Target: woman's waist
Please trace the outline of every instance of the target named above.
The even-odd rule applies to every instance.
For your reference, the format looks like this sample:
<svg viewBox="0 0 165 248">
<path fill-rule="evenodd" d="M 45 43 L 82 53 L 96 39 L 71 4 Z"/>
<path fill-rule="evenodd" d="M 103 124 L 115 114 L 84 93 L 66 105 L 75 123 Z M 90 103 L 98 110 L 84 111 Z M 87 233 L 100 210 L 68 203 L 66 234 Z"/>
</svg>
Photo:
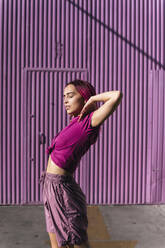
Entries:
<svg viewBox="0 0 165 248">
<path fill-rule="evenodd" d="M 58 164 L 55 164 L 51 158 L 51 155 L 49 155 L 47 170 L 45 170 L 49 173 L 58 174 L 64 175 L 68 175 L 73 176 L 73 175 L 74 174 L 70 173 L 57 165 Z"/>
</svg>

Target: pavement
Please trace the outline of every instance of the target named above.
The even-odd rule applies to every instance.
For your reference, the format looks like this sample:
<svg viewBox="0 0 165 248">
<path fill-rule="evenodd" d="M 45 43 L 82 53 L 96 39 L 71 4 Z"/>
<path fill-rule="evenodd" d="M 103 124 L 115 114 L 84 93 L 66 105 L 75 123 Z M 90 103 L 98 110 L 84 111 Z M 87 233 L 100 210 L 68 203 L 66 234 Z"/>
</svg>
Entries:
<svg viewBox="0 0 165 248">
<path fill-rule="evenodd" d="M 88 230 L 89 241 L 91 248 L 159 248 L 165 248 L 165 205 L 87 205 L 88 221 L 89 223 Z M 43 205 L 5 205 L 7 206 L 0 205 L 0 248 L 51 248 L 49 237 L 46 229 L 44 211 Z"/>
</svg>

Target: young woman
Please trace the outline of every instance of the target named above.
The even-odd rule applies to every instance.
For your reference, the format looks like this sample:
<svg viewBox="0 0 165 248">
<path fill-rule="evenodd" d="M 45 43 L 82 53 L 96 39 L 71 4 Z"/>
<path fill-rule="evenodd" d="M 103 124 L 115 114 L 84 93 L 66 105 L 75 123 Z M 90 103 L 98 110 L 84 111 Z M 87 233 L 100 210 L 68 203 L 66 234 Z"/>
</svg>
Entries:
<svg viewBox="0 0 165 248">
<path fill-rule="evenodd" d="M 69 247 L 85 248 L 89 248 L 89 244 L 87 232 L 88 223 L 87 214 L 86 197 L 79 186 L 74 179 L 73 175 L 82 156 L 87 152 L 91 145 L 95 143 L 99 135 L 100 127 L 104 120 L 110 116 L 119 104 L 123 94 L 119 91 L 109 91 L 97 95 L 94 87 L 88 82 L 80 80 L 74 80 L 74 81 L 67 83 L 64 89 L 64 104 L 67 112 L 70 116 L 70 123 L 53 138 L 51 145 L 45 150 L 49 155 L 47 170 L 43 172 L 40 181 L 42 184 L 43 199 L 47 231 L 50 238 L 52 248 Z M 105 103 L 98 108 L 97 103 L 97 102 L 101 101 Z"/>
</svg>

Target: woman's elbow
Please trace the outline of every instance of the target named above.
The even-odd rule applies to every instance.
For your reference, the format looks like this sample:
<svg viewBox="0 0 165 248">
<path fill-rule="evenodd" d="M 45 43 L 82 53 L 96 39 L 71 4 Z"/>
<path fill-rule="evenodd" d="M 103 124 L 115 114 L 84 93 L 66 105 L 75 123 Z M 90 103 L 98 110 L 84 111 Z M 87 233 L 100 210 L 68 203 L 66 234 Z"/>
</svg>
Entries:
<svg viewBox="0 0 165 248">
<path fill-rule="evenodd" d="M 123 93 L 120 91 L 118 91 L 116 98 L 116 103 L 120 103 L 121 100 L 123 96 Z"/>
</svg>

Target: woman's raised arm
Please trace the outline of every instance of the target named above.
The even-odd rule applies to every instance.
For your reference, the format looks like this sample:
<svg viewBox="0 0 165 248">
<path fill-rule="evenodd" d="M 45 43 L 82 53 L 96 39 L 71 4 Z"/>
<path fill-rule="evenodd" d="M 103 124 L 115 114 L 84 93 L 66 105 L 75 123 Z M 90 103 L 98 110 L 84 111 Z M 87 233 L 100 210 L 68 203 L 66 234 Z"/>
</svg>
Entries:
<svg viewBox="0 0 165 248">
<path fill-rule="evenodd" d="M 104 92 L 100 94 L 95 95 L 91 97 L 91 101 L 94 102 L 99 101 L 103 101 L 104 103 L 104 104 L 100 106 L 97 110 L 94 111 L 91 121 L 91 125 L 94 127 L 99 125 L 103 123 L 116 109 L 119 104 L 120 103 L 123 96 L 122 92 L 118 91 L 107 91 L 109 92 Z"/>
</svg>

